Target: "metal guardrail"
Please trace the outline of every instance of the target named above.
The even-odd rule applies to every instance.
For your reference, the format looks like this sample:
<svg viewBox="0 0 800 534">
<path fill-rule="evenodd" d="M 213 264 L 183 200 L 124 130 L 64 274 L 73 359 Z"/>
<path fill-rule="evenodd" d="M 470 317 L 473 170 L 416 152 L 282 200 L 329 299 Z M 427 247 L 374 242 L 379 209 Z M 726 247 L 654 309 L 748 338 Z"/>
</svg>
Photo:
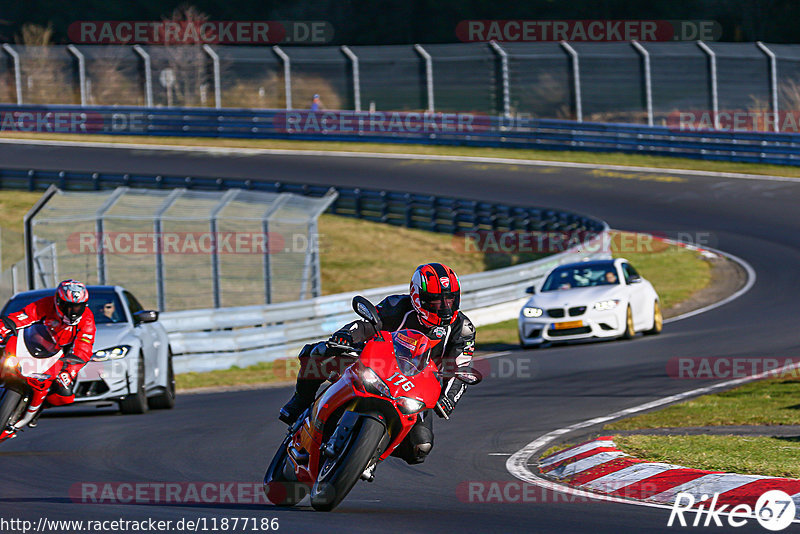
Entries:
<svg viewBox="0 0 800 534">
<path fill-rule="evenodd" d="M 562 120 L 500 117 L 476 114 L 325 111 L 320 112 L 248 109 L 231 109 L 0 105 L 3 130 L 122 135 L 175 136 L 377 142 L 408 142 L 425 144 L 635 153 L 703 159 L 800 165 L 800 134 L 767 132 L 682 129 L 677 121 L 674 127 L 608 123 L 584 123 Z"/>
<path fill-rule="evenodd" d="M 376 303 L 387 295 L 408 292 L 406 284 L 320 297 L 300 302 L 237 308 L 181 311 L 162 314 L 160 320 L 170 334 L 170 343 L 175 359 L 175 372 L 199 372 L 228 368 L 234 365 L 244 367 L 256 363 L 295 356 L 304 344 L 324 339 L 342 325 L 358 317 L 351 310 L 352 296 L 361 294 Z M 468 316 L 470 311 L 506 303 L 512 303 L 524 295 L 524 289 L 533 284 L 557 265 L 587 259 L 610 257 L 605 247 L 580 246 L 527 264 L 459 277 L 462 284 L 462 308 Z M 602 232 L 594 235 L 593 239 L 605 240 L 607 226 Z"/>
<path fill-rule="evenodd" d="M 402 226 L 446 233 L 525 231 L 530 232 L 555 232 L 569 236 L 570 243 L 578 241 L 584 244 L 530 263 L 461 277 L 462 287 L 462 309 L 469 311 L 515 301 L 524 295 L 524 289 L 558 264 L 588 258 L 608 256 L 606 246 L 585 246 L 604 238 L 609 227 L 603 221 L 573 213 L 532 207 L 513 206 L 468 200 L 397 192 L 336 187 L 338 195 L 329 212 Z M 305 343 L 327 337 L 335 329 L 355 317 L 349 305 L 354 292 L 294 302 L 257 306 L 162 313 L 161 319 L 170 334 L 170 343 L 176 358 L 176 372 L 201 371 L 240 366 L 291 356 Z M 0 189 L 43 190 L 54 184 L 65 190 L 95 190 L 115 188 L 119 186 L 206 189 L 239 188 L 320 196 L 328 194 L 331 188 L 325 186 L 219 178 L 203 178 L 161 175 L 143 175 L 0 169 Z M 403 285 L 358 291 L 376 303 L 386 295 L 405 292 L 408 286 Z"/>
</svg>

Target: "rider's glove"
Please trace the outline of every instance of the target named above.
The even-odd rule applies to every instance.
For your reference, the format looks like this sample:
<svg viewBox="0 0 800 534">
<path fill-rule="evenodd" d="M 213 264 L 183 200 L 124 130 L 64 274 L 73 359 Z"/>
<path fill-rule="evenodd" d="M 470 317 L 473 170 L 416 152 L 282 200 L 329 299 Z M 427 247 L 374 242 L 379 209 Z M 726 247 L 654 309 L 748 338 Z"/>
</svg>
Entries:
<svg viewBox="0 0 800 534">
<path fill-rule="evenodd" d="M 353 347 L 354 343 L 352 336 L 348 331 L 341 330 L 336 332 L 330 337 L 329 342 L 331 344 L 349 347 Z"/>
<path fill-rule="evenodd" d="M 16 333 L 12 326 L 12 325 L 7 324 L 4 317 L 4 321 L 0 321 L 0 344 L 4 345 L 8 338 Z"/>
</svg>

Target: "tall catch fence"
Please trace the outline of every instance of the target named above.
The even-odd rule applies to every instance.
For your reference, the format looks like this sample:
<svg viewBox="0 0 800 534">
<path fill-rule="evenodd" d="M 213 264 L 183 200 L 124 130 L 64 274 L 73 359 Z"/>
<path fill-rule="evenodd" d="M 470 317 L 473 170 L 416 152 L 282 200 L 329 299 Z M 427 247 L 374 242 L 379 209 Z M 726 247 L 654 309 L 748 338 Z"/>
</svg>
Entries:
<svg viewBox="0 0 800 534">
<path fill-rule="evenodd" d="M 89 284 L 120 284 L 133 292 L 146 306 L 166 311 L 291 302 L 321 295 L 318 244 L 317 218 L 337 197 L 333 191 L 318 197 L 230 188 L 224 191 L 202 191 L 179 188 L 160 190 L 122 187 L 100 191 L 63 191 L 54 187 L 49 189 L 41 206 L 33 209 L 26 222 L 32 263 L 26 271 L 15 265 L 7 275 L 16 291 L 26 289 L 27 277 L 33 275 L 33 288 L 51 287 L 64 277 L 78 278 Z"/>
<path fill-rule="evenodd" d="M 350 110 L 463 112 L 585 121 L 665 124 L 669 114 L 681 111 L 797 111 L 800 107 L 800 45 L 776 45 L 760 43 L 682 42 L 631 42 L 603 43 L 475 43 L 380 46 L 144 46 L 96 45 L 40 46 L 2 45 L 6 61 L 0 62 L 0 103 L 33 104 L 126 105 L 130 106 L 289 109 L 308 109 L 315 94 L 320 96 L 324 110 Z"/>
</svg>

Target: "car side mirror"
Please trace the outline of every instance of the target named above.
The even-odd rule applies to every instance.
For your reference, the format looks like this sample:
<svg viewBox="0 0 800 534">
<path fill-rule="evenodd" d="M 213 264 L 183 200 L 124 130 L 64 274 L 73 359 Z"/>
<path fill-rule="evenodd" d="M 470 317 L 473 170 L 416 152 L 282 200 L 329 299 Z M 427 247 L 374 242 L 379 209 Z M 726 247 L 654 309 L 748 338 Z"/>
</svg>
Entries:
<svg viewBox="0 0 800 534">
<path fill-rule="evenodd" d="M 642 278 L 640 277 L 631 277 L 628 279 L 628 283 L 631 284 L 640 283 L 642 282 Z"/>
<path fill-rule="evenodd" d="M 143 310 L 133 314 L 134 322 L 135 324 L 148 323 L 156 322 L 158 320 L 159 312 L 154 310 Z"/>
<path fill-rule="evenodd" d="M 535 286 L 530 286 L 525 289 L 525 293 L 528 294 L 534 294 L 536 293 Z"/>
<path fill-rule="evenodd" d="M 373 325 L 376 331 L 382 330 L 382 322 L 375 306 L 368 300 L 362 296 L 358 295 L 353 298 L 352 302 L 353 310 L 361 317 Z"/>
</svg>

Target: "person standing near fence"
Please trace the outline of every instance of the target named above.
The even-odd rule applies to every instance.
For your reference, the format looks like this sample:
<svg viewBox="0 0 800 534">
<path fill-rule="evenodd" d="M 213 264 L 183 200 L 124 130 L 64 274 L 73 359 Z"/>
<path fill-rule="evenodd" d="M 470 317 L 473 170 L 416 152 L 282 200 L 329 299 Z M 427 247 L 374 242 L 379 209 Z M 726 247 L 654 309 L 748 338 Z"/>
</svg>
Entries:
<svg viewBox="0 0 800 534">
<path fill-rule="evenodd" d="M 313 96 L 311 105 L 310 109 L 313 113 L 314 112 L 322 110 L 322 105 L 321 100 L 319 94 L 314 94 Z"/>
</svg>

